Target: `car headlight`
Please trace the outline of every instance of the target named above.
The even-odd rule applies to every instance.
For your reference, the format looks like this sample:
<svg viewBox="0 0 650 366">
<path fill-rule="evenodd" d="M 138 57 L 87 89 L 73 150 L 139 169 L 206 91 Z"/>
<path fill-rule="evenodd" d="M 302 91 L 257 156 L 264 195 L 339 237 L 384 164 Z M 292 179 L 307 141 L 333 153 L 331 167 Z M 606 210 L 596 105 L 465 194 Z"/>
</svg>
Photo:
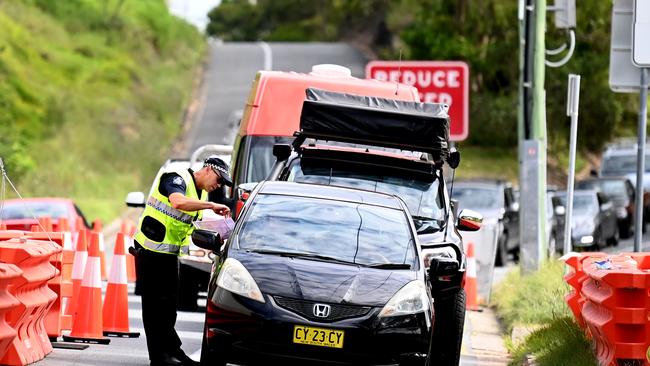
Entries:
<svg viewBox="0 0 650 366">
<path fill-rule="evenodd" d="M 223 289 L 265 304 L 264 298 L 258 286 L 253 278 L 246 268 L 237 260 L 233 258 L 227 258 L 222 267 L 217 279 L 217 286 Z"/>
<path fill-rule="evenodd" d="M 402 287 L 388 302 L 383 308 L 379 314 L 379 317 L 387 317 L 407 315 L 423 312 L 430 310 L 431 305 L 426 290 L 424 282 L 420 280 L 414 280 Z"/>
</svg>

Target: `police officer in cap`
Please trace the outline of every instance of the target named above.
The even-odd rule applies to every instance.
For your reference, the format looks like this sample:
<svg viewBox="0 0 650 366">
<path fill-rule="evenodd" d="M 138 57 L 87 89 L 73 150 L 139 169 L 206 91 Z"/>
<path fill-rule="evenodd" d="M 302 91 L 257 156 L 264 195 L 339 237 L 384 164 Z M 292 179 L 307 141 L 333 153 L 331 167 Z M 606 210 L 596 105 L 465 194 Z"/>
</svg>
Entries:
<svg viewBox="0 0 650 366">
<path fill-rule="evenodd" d="M 202 209 L 210 209 L 221 215 L 229 215 L 230 210 L 227 206 L 201 199 L 205 191 L 210 192 L 225 185 L 232 186 L 232 180 L 228 173 L 229 167 L 223 160 L 215 156 L 210 156 L 205 160 L 202 168 L 195 172 L 190 169 L 164 169 L 154 180 L 145 208 L 140 218 L 137 232 L 134 237 L 137 259 L 137 291 L 142 297 L 142 316 L 151 366 L 164 366 L 169 365 L 182 366 L 200 364 L 188 357 L 181 348 L 181 342 L 175 330 L 178 280 L 178 257 L 189 253 L 189 237 L 193 230 L 193 221 L 200 220 Z"/>
</svg>

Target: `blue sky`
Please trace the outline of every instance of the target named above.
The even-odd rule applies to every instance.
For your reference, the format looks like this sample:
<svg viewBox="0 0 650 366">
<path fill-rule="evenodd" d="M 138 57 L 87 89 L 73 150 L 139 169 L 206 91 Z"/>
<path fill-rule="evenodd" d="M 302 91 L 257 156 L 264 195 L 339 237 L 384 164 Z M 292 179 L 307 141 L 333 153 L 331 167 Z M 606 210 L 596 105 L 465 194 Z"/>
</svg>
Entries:
<svg viewBox="0 0 650 366">
<path fill-rule="evenodd" d="M 168 0 L 169 7 L 172 14 L 182 18 L 193 24 L 203 32 L 208 22 L 207 13 L 213 8 L 219 4 L 221 0 Z"/>
</svg>

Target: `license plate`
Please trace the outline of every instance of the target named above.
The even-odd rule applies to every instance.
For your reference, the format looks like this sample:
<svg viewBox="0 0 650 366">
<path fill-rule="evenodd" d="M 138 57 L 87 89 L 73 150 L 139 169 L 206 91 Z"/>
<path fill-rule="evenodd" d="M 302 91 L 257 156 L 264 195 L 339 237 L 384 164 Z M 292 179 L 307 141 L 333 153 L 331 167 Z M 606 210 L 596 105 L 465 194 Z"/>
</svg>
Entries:
<svg viewBox="0 0 650 366">
<path fill-rule="evenodd" d="M 294 325 L 293 342 L 295 343 L 319 346 L 337 348 L 343 348 L 344 330 L 337 330 L 304 326 Z"/>
</svg>

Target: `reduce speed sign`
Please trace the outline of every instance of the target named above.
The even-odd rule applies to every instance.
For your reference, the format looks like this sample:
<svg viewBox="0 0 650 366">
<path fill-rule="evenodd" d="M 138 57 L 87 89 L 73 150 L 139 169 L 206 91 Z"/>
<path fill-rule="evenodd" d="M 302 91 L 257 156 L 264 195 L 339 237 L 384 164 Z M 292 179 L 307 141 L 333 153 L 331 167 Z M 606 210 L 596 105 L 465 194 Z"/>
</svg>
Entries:
<svg viewBox="0 0 650 366">
<path fill-rule="evenodd" d="M 450 127 L 450 140 L 455 141 L 461 141 L 466 139 L 468 135 L 469 71 L 466 63 L 459 61 L 372 61 L 366 65 L 366 78 L 405 84 L 414 86 L 418 89 L 421 102 L 445 103 L 450 106 L 449 113 L 451 122 Z"/>
</svg>

